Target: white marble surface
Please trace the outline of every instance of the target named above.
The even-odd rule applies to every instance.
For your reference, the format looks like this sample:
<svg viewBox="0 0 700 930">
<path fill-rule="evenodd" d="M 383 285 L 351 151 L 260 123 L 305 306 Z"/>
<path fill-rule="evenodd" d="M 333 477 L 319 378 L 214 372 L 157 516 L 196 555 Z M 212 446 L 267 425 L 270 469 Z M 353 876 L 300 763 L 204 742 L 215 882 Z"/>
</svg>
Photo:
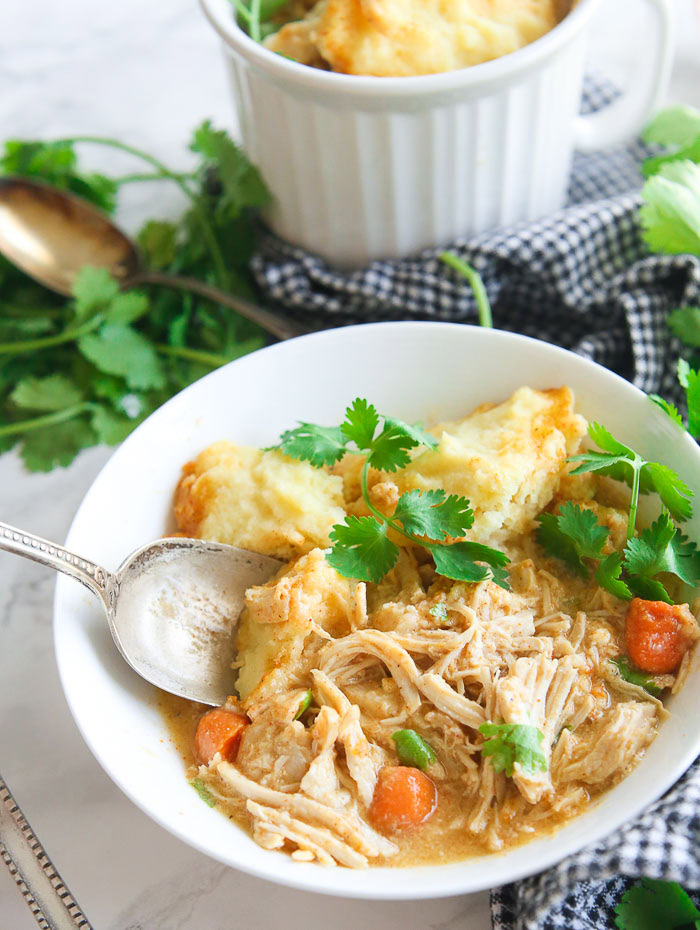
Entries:
<svg viewBox="0 0 700 930">
<path fill-rule="evenodd" d="M 286 930 L 388 930 L 485 930 L 489 926 L 487 894 L 409 904 L 344 902 L 280 888 L 222 867 L 179 842 L 141 814 L 109 780 L 86 749 L 68 713 L 55 668 L 51 632 L 52 574 L 38 566 L 0 553 L 0 768 L 33 826 L 92 922 L 100 930 L 262 930 L 283 925 Z M 78 133 L 109 134 L 140 145 L 178 166 L 188 162 L 183 142 L 191 128 L 206 115 L 230 126 L 232 114 L 215 39 L 193 1 L 96 3 L 92 0 L 66 0 L 62 2 L 5 0 L 0 3 L 0 136 L 53 137 Z M 84 452 L 72 467 L 46 475 L 27 475 L 13 454 L 0 457 L 0 515 L 2 519 L 59 541 L 65 538 L 73 513 L 111 451 L 101 448 Z M 594 37 L 595 58 L 609 62 L 613 74 L 624 76 L 643 41 L 646 28 L 641 0 L 614 0 Z M 693 0 L 673 0 L 680 21 L 670 99 L 700 105 L 700 38 Z M 163 188 L 133 192 L 122 209 L 122 221 L 131 226 L 148 210 L 168 214 L 179 209 L 175 194 Z M 0 868 L 0 925 L 8 930 L 28 930 L 35 924 L 4 868 Z M 114 167 L 117 160 L 101 151 L 90 153 L 93 164 Z"/>
</svg>

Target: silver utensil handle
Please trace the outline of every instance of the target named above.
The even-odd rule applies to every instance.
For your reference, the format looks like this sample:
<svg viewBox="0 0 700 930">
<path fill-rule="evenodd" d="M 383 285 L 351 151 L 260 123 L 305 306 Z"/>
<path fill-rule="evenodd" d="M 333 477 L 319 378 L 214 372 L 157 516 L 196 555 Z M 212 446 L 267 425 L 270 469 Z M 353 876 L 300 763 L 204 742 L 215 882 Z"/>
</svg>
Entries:
<svg viewBox="0 0 700 930">
<path fill-rule="evenodd" d="M 99 596 L 108 606 L 115 590 L 116 581 L 113 575 L 100 566 L 70 552 L 61 546 L 0 521 L 0 548 L 30 559 L 69 575 L 84 584 Z"/>
<path fill-rule="evenodd" d="M 14 799 L 4 780 L 0 777 L 0 855 L 18 886 L 39 926 L 45 930 L 92 930 L 92 926 L 85 916 L 46 853 Z"/>
</svg>

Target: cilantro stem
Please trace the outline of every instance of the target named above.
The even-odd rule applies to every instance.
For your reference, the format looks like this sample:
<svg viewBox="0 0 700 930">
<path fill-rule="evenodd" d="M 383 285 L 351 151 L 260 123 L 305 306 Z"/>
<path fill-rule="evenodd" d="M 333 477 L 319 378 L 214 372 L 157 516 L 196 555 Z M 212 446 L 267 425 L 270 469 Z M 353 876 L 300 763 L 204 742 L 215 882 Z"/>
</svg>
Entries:
<svg viewBox="0 0 700 930">
<path fill-rule="evenodd" d="M 261 40 L 260 17 L 261 0 L 251 0 L 251 15 L 249 23 L 250 27 L 250 35 L 253 40 L 259 43 Z"/>
<path fill-rule="evenodd" d="M 237 13 L 250 25 L 251 19 L 251 11 L 245 5 L 241 0 L 232 0 L 233 4 L 236 9 Z"/>
<path fill-rule="evenodd" d="M 120 185 L 136 182 L 145 182 L 163 180 L 172 180 L 176 177 L 182 181 L 189 181 L 197 179 L 194 173 L 165 174 L 158 172 L 153 173 L 134 173 L 111 179 L 115 184 Z"/>
<path fill-rule="evenodd" d="M 372 505 L 369 495 L 368 484 L 369 463 L 366 458 L 361 475 L 361 490 L 364 501 L 372 514 L 388 525 L 393 530 L 411 542 L 419 545 L 431 551 L 440 546 L 441 544 L 417 538 L 404 530 L 401 526 Z"/>
<path fill-rule="evenodd" d="M 3 314 L 13 318 L 17 317 L 21 318 L 34 317 L 54 317 L 61 316 L 66 312 L 63 307 L 27 307 L 23 306 L 4 303 L 0 305 L 0 310 Z"/>
<path fill-rule="evenodd" d="M 160 354 L 185 359 L 191 361 L 200 362 L 209 366 L 216 368 L 228 363 L 231 359 L 216 354 L 189 348 L 184 346 L 173 346 L 165 344 L 157 344 L 155 347 Z"/>
<path fill-rule="evenodd" d="M 0 343 L 0 354 L 7 354 L 12 355 L 41 350 L 54 346 L 72 342 L 98 327 L 103 321 L 102 316 L 95 316 L 84 324 L 73 329 L 66 330 L 53 336 L 44 337 L 31 340 L 20 341 L 4 343 Z"/>
<path fill-rule="evenodd" d="M 0 438 L 19 434 L 64 422 L 73 418 L 92 409 L 96 405 L 85 402 L 63 410 L 31 419 L 24 420 L 8 424 L 0 427 Z"/>
<path fill-rule="evenodd" d="M 480 326 L 487 328 L 493 328 L 492 311 L 486 290 L 480 275 L 474 268 L 450 252 L 445 252 L 440 255 L 440 260 L 464 276 L 471 287 L 476 301 Z"/>
<path fill-rule="evenodd" d="M 161 161 L 148 153 L 120 141 L 96 136 L 78 136 L 70 138 L 57 140 L 56 144 L 72 145 L 81 143 L 102 145 L 116 149 L 141 159 L 156 169 L 159 174 L 175 183 L 191 202 L 209 246 L 220 283 L 226 288 L 229 284 L 228 272 L 214 230 L 194 193 L 184 181 L 184 175 L 172 171 Z"/>
<path fill-rule="evenodd" d="M 641 461 L 635 461 L 633 464 L 633 477 L 627 531 L 626 536 L 628 540 L 634 536 L 638 507 L 638 503 L 640 490 L 641 470 Z"/>
</svg>

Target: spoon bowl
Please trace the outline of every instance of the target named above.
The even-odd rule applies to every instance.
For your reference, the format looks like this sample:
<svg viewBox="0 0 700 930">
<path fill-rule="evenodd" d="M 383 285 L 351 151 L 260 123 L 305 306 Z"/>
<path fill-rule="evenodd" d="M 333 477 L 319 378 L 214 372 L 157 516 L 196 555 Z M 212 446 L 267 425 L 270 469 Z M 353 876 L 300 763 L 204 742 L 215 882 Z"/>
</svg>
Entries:
<svg viewBox="0 0 700 930">
<path fill-rule="evenodd" d="M 223 704 L 234 689 L 232 666 L 235 649 L 235 629 L 244 604 L 245 590 L 268 581 L 284 563 L 276 559 L 236 547 L 189 538 L 168 537 L 137 549 L 113 573 L 50 542 L 0 522 L 0 548 L 34 560 L 63 572 L 79 580 L 99 597 L 104 607 L 112 637 L 121 655 L 138 674 L 161 689 L 192 701 L 215 706 Z"/>
<path fill-rule="evenodd" d="M 22 177 L 0 177 L 0 253 L 39 283 L 63 296 L 70 296 L 78 274 L 86 266 L 105 268 L 126 289 L 146 285 L 156 285 L 185 290 L 233 309 L 280 340 L 291 338 L 313 329 L 219 288 L 191 277 L 146 270 L 136 244 L 93 204 L 67 191 Z"/>
<path fill-rule="evenodd" d="M 78 274 L 84 266 L 106 267 L 121 282 L 140 271 L 140 259 L 134 243 L 103 214 L 84 199 L 53 187 L 23 178 L 0 178 L 0 252 L 27 274 L 58 294 L 69 297 Z"/>
</svg>

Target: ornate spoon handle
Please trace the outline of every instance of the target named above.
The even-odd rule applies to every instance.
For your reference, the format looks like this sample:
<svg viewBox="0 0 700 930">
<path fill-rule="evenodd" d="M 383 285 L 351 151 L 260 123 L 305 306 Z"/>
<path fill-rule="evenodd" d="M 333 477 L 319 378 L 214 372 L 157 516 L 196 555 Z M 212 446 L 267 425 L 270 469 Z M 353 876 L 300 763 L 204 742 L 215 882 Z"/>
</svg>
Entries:
<svg viewBox="0 0 700 930">
<path fill-rule="evenodd" d="M 96 593 L 107 603 L 110 590 L 116 583 L 114 577 L 102 567 L 67 550 L 59 545 L 0 521 L 0 550 L 5 550 L 25 557 L 62 572 L 79 581 Z"/>
<path fill-rule="evenodd" d="M 45 930 L 94 930 L 58 873 L 15 801 L 5 782 L 0 775 L 0 854 L 24 897 L 39 926 Z"/>
</svg>

